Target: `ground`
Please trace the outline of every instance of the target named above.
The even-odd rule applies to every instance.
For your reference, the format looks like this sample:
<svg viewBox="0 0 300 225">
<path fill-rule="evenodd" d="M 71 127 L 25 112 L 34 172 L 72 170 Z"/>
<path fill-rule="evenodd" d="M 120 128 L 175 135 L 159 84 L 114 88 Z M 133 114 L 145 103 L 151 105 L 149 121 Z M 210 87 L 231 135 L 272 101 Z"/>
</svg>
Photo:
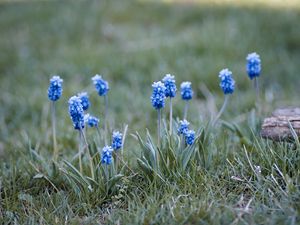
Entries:
<svg viewBox="0 0 300 225">
<path fill-rule="evenodd" d="M 273 143 L 259 138 L 259 124 L 275 107 L 299 105 L 300 19 L 300 2 L 292 0 L 287 3 L 273 0 L 241 1 L 227 1 L 78 1 L 0 1 L 0 124 L 0 192 L 0 219 L 3 223 L 30 224 L 249 224 L 299 224 L 300 200 L 300 146 L 296 143 Z M 130 169 L 125 168 L 122 180 L 115 189 L 103 197 L 97 193 L 79 194 L 70 189 L 62 177 L 53 179 L 45 174 L 52 164 L 52 140 L 50 108 L 47 92 L 50 77 L 58 73 L 64 80 L 63 96 L 56 104 L 58 143 L 60 155 L 55 168 L 65 168 L 64 160 L 70 161 L 77 152 L 77 133 L 73 128 L 69 117 L 67 99 L 80 91 L 89 91 L 92 105 L 89 113 L 99 116 L 103 123 L 104 101 L 95 91 L 90 78 L 97 73 L 101 74 L 111 84 L 108 97 L 110 129 L 121 129 L 128 123 L 128 130 L 124 147 L 124 157 Z M 131 135 L 138 131 L 144 139 L 147 130 L 156 138 L 156 111 L 152 108 L 150 100 L 152 82 L 160 79 L 167 73 L 175 74 L 177 86 L 183 81 L 191 81 L 195 94 L 189 106 L 188 118 L 194 130 L 204 131 L 208 122 L 221 106 L 224 98 L 219 86 L 218 72 L 225 67 L 230 69 L 236 82 L 236 89 L 222 118 L 227 124 L 217 124 L 215 131 L 209 134 L 203 153 L 207 158 L 206 163 L 192 164 L 187 172 L 162 180 L 148 180 L 136 162 L 142 151 L 138 141 Z M 252 83 L 245 71 L 245 57 L 254 50 L 262 57 L 262 73 L 259 79 L 262 113 L 255 111 L 255 94 Z M 178 95 L 174 101 L 174 119 L 181 119 L 184 104 Z M 167 123 L 167 106 L 162 115 Z M 91 143 L 95 133 L 90 132 L 89 139 Z M 231 125 L 236 123 L 242 134 Z"/>
</svg>

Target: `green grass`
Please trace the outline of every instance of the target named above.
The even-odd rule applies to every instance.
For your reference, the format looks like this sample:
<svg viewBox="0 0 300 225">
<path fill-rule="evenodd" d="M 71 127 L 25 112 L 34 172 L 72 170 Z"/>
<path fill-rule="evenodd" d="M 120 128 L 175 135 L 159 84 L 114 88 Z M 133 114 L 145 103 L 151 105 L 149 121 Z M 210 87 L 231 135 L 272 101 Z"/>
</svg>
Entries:
<svg viewBox="0 0 300 225">
<path fill-rule="evenodd" d="M 300 5 L 296 0 L 284 5 L 276 1 L 260 1 L 251 2 L 235 1 L 212 3 L 203 0 L 196 3 L 162 3 L 158 1 L 78 1 L 44 1 L 0 2 L 0 158 L 0 222 L 6 224 L 186 224 L 300 224 L 300 199 L 300 149 L 297 145 L 285 143 L 274 143 L 261 139 L 258 134 L 260 121 L 277 106 L 298 105 L 300 46 Z M 195 95 L 190 106 L 188 118 L 195 130 L 204 129 L 208 134 L 204 147 L 196 147 L 203 158 L 192 160 L 185 172 L 180 171 L 170 175 L 162 172 L 164 180 L 148 178 L 137 164 L 137 158 L 141 156 L 142 148 L 132 134 L 138 131 L 144 139 L 148 128 L 152 136 L 156 138 L 156 112 L 150 105 L 151 83 L 160 79 L 167 73 L 175 74 L 177 85 L 186 80 L 192 81 Z M 68 179 L 76 173 L 63 160 L 70 161 L 77 152 L 77 134 L 74 130 L 67 111 L 67 99 L 81 90 L 90 92 L 92 104 L 90 112 L 103 119 L 104 108 L 92 85 L 91 77 L 97 73 L 101 74 L 110 82 L 109 103 L 110 129 L 122 129 L 125 123 L 129 125 L 124 150 L 124 157 L 132 171 L 125 167 L 119 172 L 124 175 L 111 190 L 102 185 L 103 171 L 98 171 L 99 184 L 90 192 L 84 182 L 85 177 L 76 176 L 83 182 L 73 183 Z M 221 106 L 223 97 L 218 85 L 218 72 L 227 66 L 232 71 L 238 86 L 222 119 L 230 123 L 209 133 L 205 125 Z M 57 127 L 60 156 L 56 164 L 51 164 L 52 148 L 50 105 L 46 95 L 49 79 L 52 74 L 59 74 L 64 80 L 64 90 L 62 98 L 57 103 Z M 257 117 L 253 112 L 255 96 L 252 84 L 245 73 L 245 56 L 255 50 L 262 56 L 263 68 L 260 84 L 262 92 L 263 114 Z M 184 105 L 178 96 L 174 102 L 174 118 L 181 118 Z M 97 133 L 90 132 L 88 139 L 95 153 L 97 148 L 92 142 Z M 237 123 L 242 132 L 240 136 L 235 129 L 230 130 L 233 123 Z M 255 172 L 255 166 L 261 166 L 261 173 Z M 88 174 L 89 169 L 86 161 L 84 173 Z M 207 98 L 207 88 L 214 98 Z"/>
</svg>

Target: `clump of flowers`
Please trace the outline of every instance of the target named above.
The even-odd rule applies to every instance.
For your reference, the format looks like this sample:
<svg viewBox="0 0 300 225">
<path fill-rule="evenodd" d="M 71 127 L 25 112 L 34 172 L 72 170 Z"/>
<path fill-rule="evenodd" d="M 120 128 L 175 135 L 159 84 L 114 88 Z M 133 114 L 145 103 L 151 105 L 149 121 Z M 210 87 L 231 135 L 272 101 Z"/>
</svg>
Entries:
<svg viewBox="0 0 300 225">
<path fill-rule="evenodd" d="M 107 146 L 103 147 L 101 155 L 101 163 L 103 164 L 110 165 L 112 162 L 112 156 L 113 148 L 110 146 Z"/>
<path fill-rule="evenodd" d="M 248 54 L 246 58 L 247 63 L 246 64 L 246 70 L 250 79 L 253 80 L 254 80 L 254 86 L 256 93 L 256 106 L 258 107 L 258 111 L 260 111 L 259 95 L 259 91 L 258 78 L 260 76 L 261 70 L 261 61 L 260 57 L 257 53 L 253 52 L 253 53 Z"/>
<path fill-rule="evenodd" d="M 259 55 L 255 52 L 248 54 L 246 58 L 247 62 L 246 66 L 246 70 L 250 79 L 252 80 L 254 78 L 258 77 L 260 75 L 261 71 L 261 60 Z"/>
<path fill-rule="evenodd" d="M 96 74 L 93 78 L 92 76 L 92 80 L 99 95 L 100 96 L 106 96 L 109 90 L 109 86 L 108 82 L 103 79 L 101 75 Z"/>
<path fill-rule="evenodd" d="M 105 144 L 107 144 L 107 121 L 108 109 L 108 105 L 107 94 L 109 90 L 109 85 L 107 81 L 101 78 L 103 77 L 97 74 L 93 78 L 92 76 L 92 80 L 95 86 L 97 92 L 99 96 L 104 96 L 105 104 L 104 122 L 104 126 L 105 140 Z"/>
<path fill-rule="evenodd" d="M 165 96 L 166 89 L 165 85 L 160 81 L 156 82 L 155 81 L 152 85 L 153 91 L 151 96 L 151 100 L 152 106 L 156 109 L 158 113 L 158 117 L 157 122 L 158 123 L 157 128 L 158 142 L 158 146 L 160 146 L 161 130 L 161 110 L 165 105 L 166 94 Z M 158 162 L 158 152 L 156 155 Z"/>
<path fill-rule="evenodd" d="M 56 137 L 56 117 L 55 102 L 61 97 L 63 89 L 62 87 L 63 79 L 56 75 L 57 76 L 53 76 L 50 80 L 50 84 L 48 90 L 48 97 L 52 102 L 51 106 L 52 122 L 52 126 L 53 144 L 54 151 L 53 154 L 55 160 L 57 157 L 58 151 Z"/>
<path fill-rule="evenodd" d="M 74 96 L 70 98 L 68 102 L 69 104 L 69 113 L 71 118 L 73 122 L 73 125 L 75 129 L 80 130 L 84 128 L 84 111 L 81 103 L 81 99 L 79 97 L 75 96 Z"/>
<path fill-rule="evenodd" d="M 160 81 L 156 82 L 155 82 L 152 84 L 153 90 L 151 97 L 151 101 L 152 105 L 155 109 L 159 110 L 165 106 L 165 101 L 166 97 L 165 93 L 166 89 L 165 85 Z"/>
<path fill-rule="evenodd" d="M 81 103 L 84 111 L 88 110 L 88 109 L 90 105 L 89 97 L 87 93 L 88 92 L 82 92 L 78 94 L 78 96 L 81 100 Z"/>
<path fill-rule="evenodd" d="M 61 97 L 63 89 L 62 87 L 63 79 L 59 78 L 61 77 L 57 75 L 55 76 L 53 76 L 50 80 L 50 84 L 48 90 L 48 98 L 52 101 L 56 101 Z"/>
<path fill-rule="evenodd" d="M 99 121 L 99 119 L 98 118 L 93 116 L 89 114 L 85 114 L 84 117 L 84 122 L 90 127 L 98 127 Z"/>
<path fill-rule="evenodd" d="M 115 150 L 119 150 L 122 146 L 122 133 L 121 133 L 118 131 L 114 131 L 112 137 L 112 148 Z"/>
<path fill-rule="evenodd" d="M 226 69 L 221 70 L 219 74 L 220 82 L 220 86 L 223 91 L 225 95 L 233 93 L 235 88 L 235 82 L 233 78 L 232 77 L 232 72 L 226 68 Z"/>
<path fill-rule="evenodd" d="M 188 106 L 188 101 L 192 99 L 193 95 L 193 91 L 191 86 L 191 82 L 185 81 L 187 82 L 182 82 L 180 88 L 181 86 L 181 98 L 186 101 L 184 111 L 184 118 L 185 120 L 187 116 Z"/>
<path fill-rule="evenodd" d="M 177 132 L 178 130 L 178 134 L 186 134 L 186 132 L 187 132 L 189 128 L 189 124 L 191 124 L 186 120 L 181 120 L 180 119 L 179 124 Z"/>
<path fill-rule="evenodd" d="M 169 117 L 170 115 L 169 122 L 170 125 L 169 130 L 171 136 L 172 134 L 172 122 L 173 118 L 172 116 L 173 112 L 172 103 L 172 97 L 173 99 L 176 95 L 177 88 L 176 87 L 175 80 L 174 76 L 170 74 L 166 74 L 162 81 L 164 84 L 166 88 L 165 92 L 165 96 L 170 98 L 170 112 Z"/>
<path fill-rule="evenodd" d="M 166 88 L 165 91 L 165 96 L 168 97 L 172 98 L 176 96 L 176 92 L 177 90 L 175 82 L 175 80 L 174 76 L 170 74 L 166 74 L 164 78 L 163 77 L 162 81 L 164 84 Z"/>
<path fill-rule="evenodd" d="M 232 77 L 232 73 L 228 68 L 221 70 L 219 74 L 220 82 L 220 86 L 225 96 L 224 102 L 219 112 L 213 122 L 213 126 L 215 125 L 217 121 L 220 117 L 224 111 L 228 102 L 229 96 L 229 95 L 233 93 L 235 89 L 235 82 L 233 78 Z"/>
<path fill-rule="evenodd" d="M 186 144 L 188 145 L 192 145 L 194 143 L 195 139 L 195 131 L 191 130 L 189 130 L 185 132 L 185 136 Z"/>
</svg>

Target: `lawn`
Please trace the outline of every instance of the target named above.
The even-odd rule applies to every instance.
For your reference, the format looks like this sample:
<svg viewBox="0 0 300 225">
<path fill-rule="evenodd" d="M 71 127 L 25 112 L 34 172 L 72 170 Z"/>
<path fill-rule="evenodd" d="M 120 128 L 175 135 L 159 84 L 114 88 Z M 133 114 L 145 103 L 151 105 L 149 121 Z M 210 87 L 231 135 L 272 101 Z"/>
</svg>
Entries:
<svg viewBox="0 0 300 225">
<path fill-rule="evenodd" d="M 300 146 L 296 143 L 274 143 L 259 137 L 261 121 L 277 107 L 288 106 L 299 106 L 300 18 L 300 2 L 292 0 L 285 3 L 274 0 L 238 1 L 205 1 L 0 1 L 0 105 L 0 220 L 2 224 L 300 224 Z M 193 129 L 200 135 L 195 147 L 199 157 L 194 156 L 185 170 L 166 168 L 158 174 L 152 171 L 150 176 L 137 162 L 145 150 L 137 140 L 136 131 L 145 142 L 148 130 L 156 144 L 156 111 L 151 104 L 152 82 L 161 80 L 166 73 L 175 74 L 177 89 L 182 81 L 191 81 L 195 95 L 189 104 L 188 119 Z M 77 160 L 72 160 L 78 151 L 78 132 L 74 130 L 68 111 L 68 99 L 79 92 L 88 91 L 91 103 L 89 113 L 100 117 L 101 127 L 104 120 L 104 101 L 96 92 L 91 79 L 97 73 L 109 82 L 108 105 L 108 122 L 110 131 L 128 129 L 124 145 L 124 162 L 120 162 L 122 176 L 117 182 L 103 188 L 101 164 L 97 175 L 100 188 L 90 180 L 88 159 L 84 158 L 84 172 L 80 174 Z M 53 152 L 50 102 L 47 95 L 49 80 L 53 74 L 59 74 L 63 79 L 63 95 L 56 103 L 57 135 L 59 158 L 52 161 Z M 225 96 L 219 86 L 218 72 L 224 68 L 230 69 L 236 82 L 236 88 L 220 121 L 213 127 L 207 124 L 222 105 Z M 247 54 L 254 51 L 261 55 L 262 71 L 259 81 L 262 110 L 258 112 L 255 106 L 256 93 L 245 69 Z M 174 127 L 183 115 L 184 104 L 179 91 L 173 102 Z M 87 138 L 92 151 L 96 152 L 105 145 L 98 139 L 97 132 L 89 128 Z M 163 124 L 168 125 L 168 103 L 163 112 Z M 99 156 L 95 155 L 94 162 L 99 162 Z M 85 182 L 96 186 L 90 188 Z M 168 143 L 165 135 L 164 144 Z"/>
</svg>

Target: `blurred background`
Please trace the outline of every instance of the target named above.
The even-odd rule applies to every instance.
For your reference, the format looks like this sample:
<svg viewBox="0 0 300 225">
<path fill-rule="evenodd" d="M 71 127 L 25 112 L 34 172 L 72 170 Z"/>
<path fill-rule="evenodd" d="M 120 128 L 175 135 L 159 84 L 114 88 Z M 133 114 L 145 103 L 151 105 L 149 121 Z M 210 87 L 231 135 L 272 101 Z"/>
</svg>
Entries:
<svg viewBox="0 0 300 225">
<path fill-rule="evenodd" d="M 23 148 L 29 141 L 34 148 L 47 149 L 51 146 L 51 128 L 47 90 L 51 76 L 58 73 L 64 80 L 64 90 L 62 98 L 57 102 L 57 113 L 59 142 L 60 148 L 67 153 L 75 148 L 76 134 L 69 119 L 67 102 L 70 97 L 82 91 L 89 92 L 92 103 L 90 113 L 103 118 L 104 107 L 103 99 L 98 96 L 91 82 L 91 77 L 99 73 L 110 83 L 109 108 L 111 129 L 121 129 L 124 124 L 129 124 L 129 134 L 136 131 L 144 132 L 146 127 L 155 132 L 155 111 L 151 106 L 150 99 L 152 82 L 161 79 L 167 73 L 175 74 L 178 87 L 182 81 L 191 81 L 195 94 L 188 116 L 195 127 L 208 120 L 214 106 L 210 108 L 206 98 L 210 93 L 219 109 L 224 97 L 219 89 L 218 71 L 228 67 L 233 73 L 237 89 L 230 101 L 230 105 L 223 118 L 233 120 L 254 108 L 255 95 L 252 85 L 245 72 L 246 55 L 254 51 L 261 55 L 262 63 L 262 74 L 260 78 L 261 94 L 266 106 L 266 113 L 278 106 L 299 105 L 300 65 L 300 0 L 265 0 L 245 1 L 241 0 L 157 1 L 105 1 L 0 1 L 0 136 L 0 152 L 3 158 L 14 149 Z M 184 103 L 178 95 L 175 101 L 174 116 L 181 118 Z M 130 140 L 127 145 L 134 146 Z"/>
</svg>

